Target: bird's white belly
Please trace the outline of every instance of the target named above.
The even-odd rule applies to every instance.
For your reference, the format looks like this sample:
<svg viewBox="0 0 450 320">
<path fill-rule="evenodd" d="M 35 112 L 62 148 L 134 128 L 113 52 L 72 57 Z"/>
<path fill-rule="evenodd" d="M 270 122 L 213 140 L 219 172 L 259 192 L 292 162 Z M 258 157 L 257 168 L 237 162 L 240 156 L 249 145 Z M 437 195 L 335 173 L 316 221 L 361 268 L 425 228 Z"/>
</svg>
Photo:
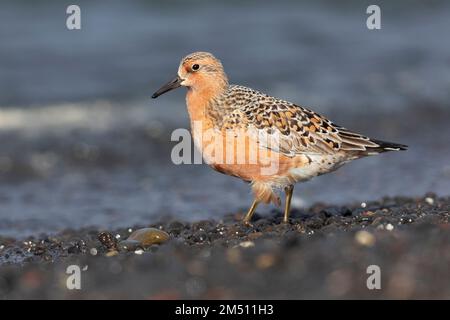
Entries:
<svg viewBox="0 0 450 320">
<path fill-rule="evenodd" d="M 296 181 L 307 181 L 319 175 L 327 173 L 333 171 L 337 169 L 347 162 L 342 155 L 310 155 L 311 162 L 308 164 L 299 168 L 293 168 L 288 171 Z"/>
</svg>

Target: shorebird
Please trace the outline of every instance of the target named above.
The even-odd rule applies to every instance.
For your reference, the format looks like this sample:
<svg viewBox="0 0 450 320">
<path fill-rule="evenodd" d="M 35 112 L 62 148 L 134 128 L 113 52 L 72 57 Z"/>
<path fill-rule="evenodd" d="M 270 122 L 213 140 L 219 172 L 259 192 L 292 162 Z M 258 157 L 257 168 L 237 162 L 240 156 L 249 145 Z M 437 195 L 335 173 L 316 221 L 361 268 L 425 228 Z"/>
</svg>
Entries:
<svg viewBox="0 0 450 320">
<path fill-rule="evenodd" d="M 308 108 L 265 94 L 244 86 L 230 84 L 221 62 L 209 52 L 195 52 L 184 57 L 179 65 L 177 76 L 154 93 L 151 98 L 156 98 L 165 93 L 181 86 L 187 87 L 186 103 L 191 123 L 192 137 L 197 148 L 204 152 L 208 145 L 202 138 L 206 131 L 211 130 L 225 141 L 224 145 L 228 152 L 243 149 L 248 151 L 251 143 L 257 144 L 259 150 L 266 151 L 265 156 L 259 157 L 257 162 L 249 162 L 248 152 L 244 154 L 246 161 L 238 163 L 234 161 L 219 161 L 210 155 L 203 157 L 212 168 L 222 173 L 240 178 L 250 183 L 254 196 L 253 202 L 242 222 L 249 224 L 258 204 L 271 202 L 280 205 L 279 191 L 285 190 L 285 201 L 283 222 L 288 222 L 294 183 L 307 181 L 316 176 L 333 171 L 352 160 L 389 151 L 407 150 L 405 145 L 372 139 L 338 125 Z M 275 163 L 277 170 L 268 174 L 262 174 L 262 168 Z M 229 142 L 230 132 L 233 141 Z M 236 155 L 231 158 L 236 161 Z"/>
</svg>

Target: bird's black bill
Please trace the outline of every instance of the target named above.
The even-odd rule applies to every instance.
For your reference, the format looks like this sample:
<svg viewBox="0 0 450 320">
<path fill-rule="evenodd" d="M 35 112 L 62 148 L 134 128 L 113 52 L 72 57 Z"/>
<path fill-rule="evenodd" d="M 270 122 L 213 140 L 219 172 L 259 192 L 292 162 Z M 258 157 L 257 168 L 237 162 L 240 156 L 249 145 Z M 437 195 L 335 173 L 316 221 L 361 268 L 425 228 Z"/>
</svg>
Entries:
<svg viewBox="0 0 450 320">
<path fill-rule="evenodd" d="M 181 86 L 182 79 L 181 78 L 177 76 L 176 78 L 164 85 L 152 95 L 152 98 L 156 98 L 161 95 L 167 92 L 177 88 Z"/>
</svg>

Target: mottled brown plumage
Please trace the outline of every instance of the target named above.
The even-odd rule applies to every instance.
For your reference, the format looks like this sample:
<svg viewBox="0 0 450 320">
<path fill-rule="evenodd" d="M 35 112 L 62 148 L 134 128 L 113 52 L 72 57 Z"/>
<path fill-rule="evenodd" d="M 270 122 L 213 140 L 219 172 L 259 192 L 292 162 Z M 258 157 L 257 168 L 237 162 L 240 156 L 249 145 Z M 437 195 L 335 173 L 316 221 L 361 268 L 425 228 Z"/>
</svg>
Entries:
<svg viewBox="0 0 450 320">
<path fill-rule="evenodd" d="M 304 107 L 279 99 L 275 98 L 246 87 L 234 85 L 230 85 L 224 93 L 210 104 L 208 108 L 214 110 L 233 110 L 216 121 L 217 128 L 232 130 L 237 127 L 246 127 L 250 130 L 258 130 L 256 134 L 266 136 L 268 140 L 277 139 L 274 145 L 278 147 L 277 151 L 289 156 L 293 156 L 297 154 L 332 154 L 338 152 L 346 152 L 350 158 L 391 150 L 401 149 L 406 146 L 391 144 L 389 149 L 381 143 L 337 125 L 324 117 Z"/>
</svg>

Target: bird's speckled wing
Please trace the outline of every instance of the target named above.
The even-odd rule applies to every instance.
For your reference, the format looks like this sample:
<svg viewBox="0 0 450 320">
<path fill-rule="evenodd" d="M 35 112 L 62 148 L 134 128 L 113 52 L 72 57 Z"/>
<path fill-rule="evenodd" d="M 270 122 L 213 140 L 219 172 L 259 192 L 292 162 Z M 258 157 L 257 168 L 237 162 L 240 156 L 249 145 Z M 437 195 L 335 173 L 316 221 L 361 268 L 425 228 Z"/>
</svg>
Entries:
<svg viewBox="0 0 450 320">
<path fill-rule="evenodd" d="M 230 86 L 225 103 L 233 105 L 235 109 L 224 118 L 222 124 L 222 130 L 234 130 L 238 128 L 244 128 L 259 141 L 261 147 L 266 147 L 289 156 L 293 156 L 297 154 L 331 154 L 340 151 L 346 151 L 352 153 L 371 150 L 375 153 L 379 152 L 380 144 L 362 135 L 350 131 L 333 123 L 324 117 L 306 108 L 281 100 L 242 86 Z"/>
</svg>

